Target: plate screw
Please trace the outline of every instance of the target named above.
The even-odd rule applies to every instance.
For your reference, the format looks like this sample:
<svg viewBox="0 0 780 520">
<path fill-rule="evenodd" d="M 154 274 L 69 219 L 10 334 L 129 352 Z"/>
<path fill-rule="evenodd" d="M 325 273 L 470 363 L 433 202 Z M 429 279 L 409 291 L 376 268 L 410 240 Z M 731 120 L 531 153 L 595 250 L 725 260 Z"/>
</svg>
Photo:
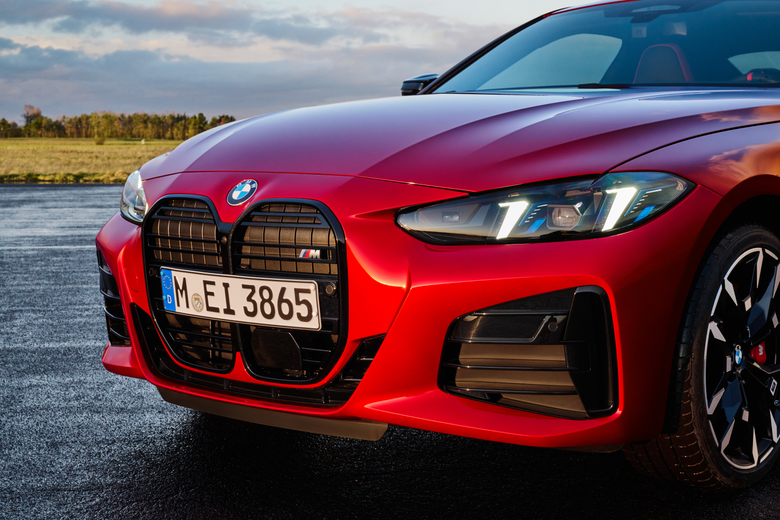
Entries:
<svg viewBox="0 0 780 520">
<path fill-rule="evenodd" d="M 329 283 L 325 286 L 325 291 L 328 296 L 332 296 L 335 294 L 336 290 L 336 286 L 333 282 Z"/>
<path fill-rule="evenodd" d="M 775 407 L 780 407 L 780 400 L 775 400 L 773 404 L 774 404 Z"/>
<path fill-rule="evenodd" d="M 223 245 L 227 243 L 227 239 L 228 240 L 226 236 L 222 236 L 221 240 L 220 240 Z"/>
</svg>

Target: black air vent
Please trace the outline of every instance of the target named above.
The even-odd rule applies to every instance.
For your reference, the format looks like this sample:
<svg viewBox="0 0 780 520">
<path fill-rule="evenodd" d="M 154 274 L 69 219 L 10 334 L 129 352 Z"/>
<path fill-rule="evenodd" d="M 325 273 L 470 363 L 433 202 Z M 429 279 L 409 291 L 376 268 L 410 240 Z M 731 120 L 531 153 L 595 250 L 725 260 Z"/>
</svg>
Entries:
<svg viewBox="0 0 780 520">
<path fill-rule="evenodd" d="M 116 281 L 111 271 L 98 249 L 97 256 L 100 273 L 100 287 L 104 300 L 104 310 L 109 339 L 109 343 L 113 346 L 130 346 L 131 342 L 121 301 L 119 292 Z"/>
<path fill-rule="evenodd" d="M 441 388 L 450 393 L 534 412 L 575 419 L 583 419 L 612 413 L 616 404 L 614 390 L 615 358 L 608 304 L 602 290 L 594 286 L 560 291 L 513 301 L 471 313 L 456 320 L 452 325 L 444 348 L 439 380 Z"/>
</svg>

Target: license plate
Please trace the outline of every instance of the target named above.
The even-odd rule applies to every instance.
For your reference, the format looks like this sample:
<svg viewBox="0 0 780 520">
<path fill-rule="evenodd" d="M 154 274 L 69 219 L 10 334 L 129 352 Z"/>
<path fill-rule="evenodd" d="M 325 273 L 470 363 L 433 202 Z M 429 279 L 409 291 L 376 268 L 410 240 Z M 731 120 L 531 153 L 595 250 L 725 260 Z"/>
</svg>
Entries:
<svg viewBox="0 0 780 520">
<path fill-rule="evenodd" d="M 321 325 L 317 282 L 311 281 L 296 281 L 206 274 L 169 268 L 161 268 L 161 281 L 165 311 L 208 319 L 295 329 L 320 330 Z"/>
</svg>

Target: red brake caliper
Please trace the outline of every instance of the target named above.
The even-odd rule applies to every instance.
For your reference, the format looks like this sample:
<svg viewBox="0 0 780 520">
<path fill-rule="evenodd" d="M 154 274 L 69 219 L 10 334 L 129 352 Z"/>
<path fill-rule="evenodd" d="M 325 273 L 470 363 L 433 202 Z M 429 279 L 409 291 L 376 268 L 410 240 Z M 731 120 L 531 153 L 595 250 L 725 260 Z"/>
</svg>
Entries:
<svg viewBox="0 0 780 520">
<path fill-rule="evenodd" d="M 767 356 L 764 342 L 763 342 L 750 351 L 750 357 L 757 362 L 761 364 L 766 364 Z"/>
</svg>

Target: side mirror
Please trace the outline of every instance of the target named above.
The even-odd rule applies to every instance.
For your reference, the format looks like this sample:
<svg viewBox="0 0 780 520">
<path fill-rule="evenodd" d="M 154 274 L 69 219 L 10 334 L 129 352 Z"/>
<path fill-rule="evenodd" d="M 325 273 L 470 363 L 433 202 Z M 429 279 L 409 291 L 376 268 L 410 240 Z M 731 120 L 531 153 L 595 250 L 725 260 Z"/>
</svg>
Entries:
<svg viewBox="0 0 780 520">
<path fill-rule="evenodd" d="M 416 95 L 440 76 L 438 74 L 426 74 L 407 79 L 402 83 L 401 92 L 402 96 Z"/>
</svg>

